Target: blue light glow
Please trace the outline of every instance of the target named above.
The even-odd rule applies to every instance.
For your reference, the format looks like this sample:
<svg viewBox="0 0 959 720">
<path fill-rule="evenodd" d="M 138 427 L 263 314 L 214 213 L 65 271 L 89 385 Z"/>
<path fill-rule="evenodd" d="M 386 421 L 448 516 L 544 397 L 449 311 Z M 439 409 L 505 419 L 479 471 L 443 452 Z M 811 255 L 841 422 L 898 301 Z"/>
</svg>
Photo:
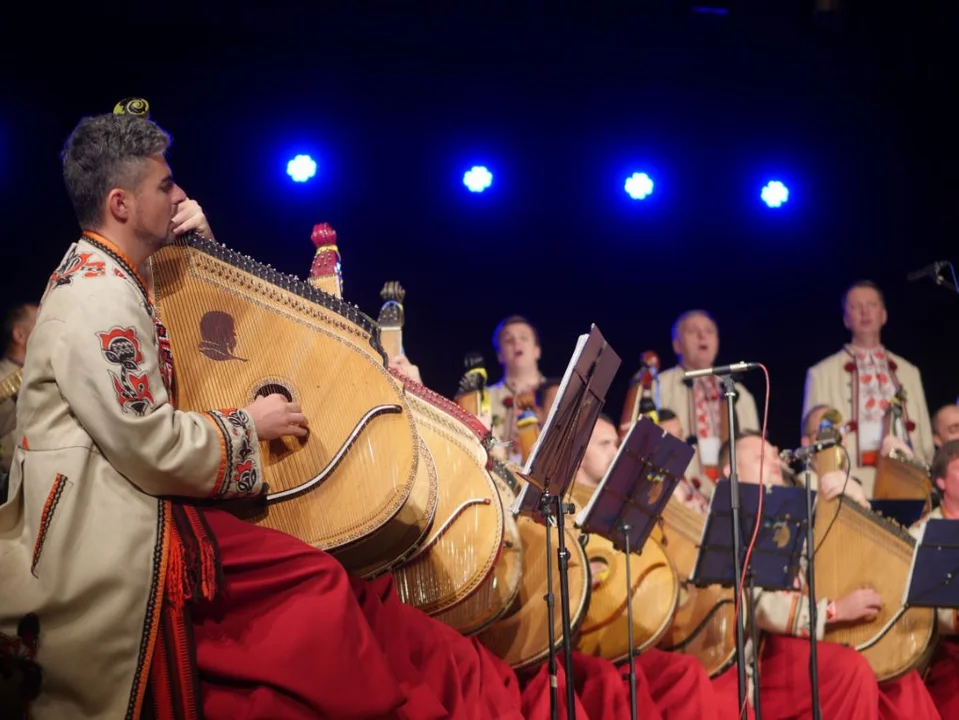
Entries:
<svg viewBox="0 0 959 720">
<path fill-rule="evenodd" d="M 761 194 L 761 198 L 769 208 L 779 208 L 783 204 L 788 201 L 789 195 L 789 190 L 781 181 L 771 181 L 763 187 Z"/>
<path fill-rule="evenodd" d="M 287 165 L 287 173 L 294 182 L 302 183 L 307 181 L 315 176 L 317 167 L 316 162 L 308 155 L 301 154 L 293 158 Z"/>
<path fill-rule="evenodd" d="M 477 193 L 482 192 L 491 186 L 493 178 L 492 174 L 485 166 L 474 166 L 463 175 L 463 184 L 472 192 Z"/>
<path fill-rule="evenodd" d="M 624 188 L 627 194 L 634 200 L 642 200 L 652 193 L 654 188 L 654 184 L 650 177 L 645 173 L 633 173 L 625 182 Z"/>
</svg>

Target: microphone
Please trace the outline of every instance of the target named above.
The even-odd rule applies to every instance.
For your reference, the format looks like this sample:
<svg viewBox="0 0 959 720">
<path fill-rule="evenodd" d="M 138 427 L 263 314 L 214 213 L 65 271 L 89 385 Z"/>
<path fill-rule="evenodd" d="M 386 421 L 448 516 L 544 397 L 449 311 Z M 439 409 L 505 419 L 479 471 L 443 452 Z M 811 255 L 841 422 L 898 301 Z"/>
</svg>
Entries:
<svg viewBox="0 0 959 720">
<path fill-rule="evenodd" d="M 815 441 L 808 446 L 802 447 L 795 450 L 788 450 L 781 452 L 781 458 L 787 462 L 801 461 L 805 462 L 811 457 L 821 451 L 827 449 L 837 446 L 841 443 L 841 438 L 837 437 L 827 437 Z"/>
<path fill-rule="evenodd" d="M 734 364 L 712 367 L 699 370 L 686 371 L 684 374 L 684 379 L 691 379 L 713 375 L 718 376 L 725 376 L 757 369 L 761 366 L 757 363 L 749 362 L 739 362 Z"/>
<path fill-rule="evenodd" d="M 941 270 L 947 263 L 943 261 L 937 261 L 920 269 L 907 274 L 907 282 L 914 282 L 929 277 L 938 279 Z"/>
</svg>

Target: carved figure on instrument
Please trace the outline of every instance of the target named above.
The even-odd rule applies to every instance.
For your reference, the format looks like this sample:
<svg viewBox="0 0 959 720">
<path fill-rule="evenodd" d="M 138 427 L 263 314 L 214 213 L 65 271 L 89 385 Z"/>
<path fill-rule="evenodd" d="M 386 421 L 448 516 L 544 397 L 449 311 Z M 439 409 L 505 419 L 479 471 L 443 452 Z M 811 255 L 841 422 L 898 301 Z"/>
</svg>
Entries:
<svg viewBox="0 0 959 720">
<path fill-rule="evenodd" d="M 647 351 L 642 354 L 640 369 L 631 380 L 624 404 L 619 429 L 619 441 L 623 440 L 631 427 L 641 415 L 645 415 L 654 421 L 658 421 L 657 411 L 659 404 L 657 397 L 659 393 L 658 376 L 661 366 L 658 355 L 652 351 Z"/>
<path fill-rule="evenodd" d="M 760 679 L 764 716 L 804 716 L 809 706 L 809 674 L 796 672 L 796 667 L 808 667 L 808 634 L 816 631 L 819 641 L 820 698 L 824 717 L 845 717 L 859 711 L 849 701 L 850 688 L 863 687 L 867 676 L 883 696 L 883 702 L 904 713 L 904 717 L 925 716 L 912 703 L 917 696 L 929 702 L 918 673 L 912 669 L 931 640 L 932 624 L 931 612 L 913 608 L 884 634 L 884 625 L 893 618 L 903 595 L 912 553 L 906 532 L 870 512 L 862 492 L 853 483 L 827 481 L 828 474 L 821 474 L 817 499 L 815 527 L 816 555 L 817 627 L 811 629 L 808 597 L 803 588 L 803 573 L 798 579 L 795 592 L 768 592 L 757 589 L 754 620 L 765 634 Z M 753 432 L 737 438 L 737 466 L 740 482 L 756 484 L 761 479 L 769 486 L 784 485 L 777 448 Z M 720 451 L 725 475 L 729 473 L 729 443 Z M 879 637 L 875 644 L 858 652 L 853 647 Z M 865 691 L 854 702 L 864 703 Z"/>
</svg>

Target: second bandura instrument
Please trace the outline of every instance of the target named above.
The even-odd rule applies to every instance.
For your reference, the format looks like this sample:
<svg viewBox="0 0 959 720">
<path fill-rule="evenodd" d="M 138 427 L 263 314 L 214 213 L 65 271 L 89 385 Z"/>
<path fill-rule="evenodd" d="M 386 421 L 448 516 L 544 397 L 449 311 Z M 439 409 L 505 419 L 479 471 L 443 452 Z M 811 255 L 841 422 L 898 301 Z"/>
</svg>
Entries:
<svg viewBox="0 0 959 720">
<path fill-rule="evenodd" d="M 877 460 L 874 490 L 873 496 L 877 499 L 917 499 L 926 501 L 925 512 L 930 509 L 933 488 L 930 469 L 928 465 L 908 455 L 897 448 L 885 455 L 881 453 Z M 904 403 L 906 399 L 905 389 L 900 387 L 883 416 L 883 437 L 891 435 L 906 441 L 908 437 L 905 426 Z"/>
<path fill-rule="evenodd" d="M 679 583 L 675 567 L 660 542 L 652 536 L 647 539 L 640 553 L 631 553 L 627 556 L 616 548 L 608 538 L 588 534 L 585 551 L 592 570 L 602 566 L 602 571 L 592 579 L 591 595 L 587 614 L 580 629 L 577 647 L 581 652 L 605 658 L 615 663 L 629 658 L 627 599 L 631 597 L 634 650 L 640 652 L 656 644 L 671 625 L 679 597 Z M 576 485 L 571 494 L 577 508 L 585 507 L 593 493 L 590 489 Z M 631 587 L 627 592 L 626 579 L 626 562 L 630 563 Z"/>
<path fill-rule="evenodd" d="M 858 588 L 869 587 L 881 594 L 883 604 L 879 616 L 874 621 L 827 626 L 824 640 L 851 646 L 860 652 L 870 664 L 879 682 L 899 677 L 920 664 L 933 639 L 935 630 L 935 610 L 930 608 L 911 608 L 902 613 L 902 601 L 911 570 L 914 542 L 905 528 L 872 512 L 844 495 L 831 500 L 817 498 L 814 523 L 815 553 L 815 581 L 817 598 L 837 599 Z M 817 453 L 815 465 L 820 477 L 831 470 L 845 470 L 843 449 L 835 447 Z M 817 439 L 837 436 L 841 418 L 834 410 L 825 414 Z"/>
<path fill-rule="evenodd" d="M 406 400 L 386 368 L 376 324 L 359 310 L 298 280 L 195 234 L 186 234 L 154 256 L 152 266 L 158 311 L 167 329 L 177 365 L 177 407 L 188 410 L 247 406 L 256 396 L 279 393 L 299 403 L 311 423 L 309 436 L 260 443 L 263 471 L 269 487 L 265 509 L 252 521 L 296 536 L 306 542 L 334 553 L 347 568 L 372 573 L 387 567 L 414 549 L 431 518 L 410 500 L 421 462 L 418 438 Z"/>
<path fill-rule="evenodd" d="M 417 551 L 393 571 L 397 591 L 404 602 L 436 617 L 462 633 L 476 632 L 503 614 L 518 591 L 518 580 L 512 584 L 497 582 L 496 570 L 507 531 L 507 520 L 498 486 L 486 468 L 489 456 L 481 441 L 487 432 L 477 419 L 452 402 L 408 378 L 397 375 L 407 394 L 417 429 L 435 463 L 438 479 L 438 503 L 433 527 Z M 383 346 L 389 358 L 403 354 L 402 331 L 405 316 L 403 306 L 405 292 L 398 282 L 387 282 L 380 294 L 384 302 L 378 318 Z M 519 546 L 518 530 L 509 522 L 510 542 Z"/>
<path fill-rule="evenodd" d="M 712 678 L 718 676 L 732 665 L 736 658 L 734 589 L 715 585 L 701 588 L 694 585 L 689 579 L 694 569 L 707 516 L 683 504 L 674 496 L 665 507 L 659 532 L 654 531 L 654 537 L 659 537 L 674 565 L 680 580 L 680 596 L 672 623 L 663 636 L 659 644 L 660 649 L 696 656 Z"/>
</svg>

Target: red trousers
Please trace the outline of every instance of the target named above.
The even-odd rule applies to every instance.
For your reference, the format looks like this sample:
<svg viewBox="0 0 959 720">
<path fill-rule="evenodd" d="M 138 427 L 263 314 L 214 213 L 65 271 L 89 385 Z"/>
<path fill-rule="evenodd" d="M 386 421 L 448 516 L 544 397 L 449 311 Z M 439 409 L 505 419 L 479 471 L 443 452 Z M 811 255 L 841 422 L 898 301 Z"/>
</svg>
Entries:
<svg viewBox="0 0 959 720">
<path fill-rule="evenodd" d="M 356 600 L 346 572 L 332 557 L 282 533 L 250 525 L 222 511 L 203 512 L 218 543 L 224 578 L 218 598 L 212 603 L 202 603 L 193 610 L 193 626 L 203 710 L 207 720 L 289 720 L 325 718 L 350 719 L 397 718 L 406 698 Z"/>
<path fill-rule="evenodd" d="M 738 691 L 735 668 L 731 672 L 731 684 L 729 671 L 712 683 L 702 665 L 695 657 L 653 649 L 645 650 L 637 659 L 637 666 L 641 668 L 648 682 L 651 696 L 663 720 L 738 720 Z M 748 709 L 749 717 L 753 717 L 752 711 Z"/>
<path fill-rule="evenodd" d="M 874 674 L 865 659 L 853 649 L 832 643 L 818 643 L 820 704 L 823 718 L 841 718 L 848 720 L 902 719 L 917 720 L 940 717 L 932 700 L 915 670 L 897 680 L 877 685 Z M 811 718 L 809 671 L 809 640 L 799 638 L 768 635 L 760 666 L 762 718 Z"/>
<path fill-rule="evenodd" d="M 490 653 L 475 640 L 467 638 L 416 609 L 403 604 L 395 590 L 392 577 L 387 575 L 372 581 L 350 578 L 353 590 L 366 618 L 407 698 L 400 714 L 412 720 L 427 720 L 452 717 L 467 720 L 522 720 L 519 684 L 511 668 Z"/>
<path fill-rule="evenodd" d="M 952 638 L 948 638 L 941 641 L 926 677 L 926 687 L 940 714 L 943 719 L 959 718 L 959 640 Z"/>
<path fill-rule="evenodd" d="M 609 661 L 573 651 L 572 655 L 575 693 L 575 715 L 578 720 L 617 720 L 630 717 L 629 693 L 621 672 Z M 544 662 L 524 684 L 522 699 L 523 716 L 529 720 L 547 720 L 550 716 L 549 678 L 548 667 Z M 658 718 L 644 675 L 637 671 L 637 695 L 639 716 L 644 718 Z M 557 658 L 558 704 L 560 717 L 566 717 L 566 681 L 564 669 L 564 656 L 560 653 Z"/>
</svg>

